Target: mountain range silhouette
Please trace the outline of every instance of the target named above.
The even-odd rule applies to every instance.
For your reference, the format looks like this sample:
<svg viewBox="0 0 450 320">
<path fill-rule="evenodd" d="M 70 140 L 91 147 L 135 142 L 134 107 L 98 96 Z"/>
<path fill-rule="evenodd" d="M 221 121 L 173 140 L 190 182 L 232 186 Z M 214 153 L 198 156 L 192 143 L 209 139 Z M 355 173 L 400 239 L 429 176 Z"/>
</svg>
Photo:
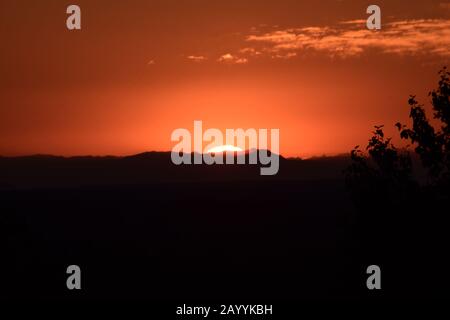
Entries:
<svg viewBox="0 0 450 320">
<path fill-rule="evenodd" d="M 249 164 L 248 157 L 254 151 L 245 151 L 246 164 L 182 165 L 174 165 L 171 160 L 171 152 L 145 152 L 128 156 L 79 156 L 67 157 L 47 155 L 38 155 L 15 157 L 0 157 L 0 165 L 3 173 L 0 179 L 0 188 L 55 187 L 61 187 L 91 185 L 134 184 L 151 183 L 161 181 L 184 181 L 259 180 L 270 179 L 274 180 L 297 179 L 342 178 L 342 170 L 349 162 L 349 158 L 345 156 L 315 158 L 306 160 L 296 159 L 287 159 L 280 156 L 280 170 L 276 176 L 260 176 L 260 164 Z M 236 163 L 241 154 L 235 154 Z"/>
<path fill-rule="evenodd" d="M 146 152 L 125 157 L 106 156 L 100 157 L 89 156 L 65 157 L 42 155 L 19 157 L 0 157 L 0 232 L 6 240 L 2 242 L 2 262 L 0 272 L 5 275 L 0 290 L 0 297 L 24 299 L 148 299 L 162 301 L 209 300 L 220 301 L 245 299 L 256 301 L 345 298 L 364 299 L 420 296 L 428 293 L 442 295 L 433 282 L 409 282 L 415 275 L 415 268 L 405 269 L 403 257 L 410 249 L 413 257 L 417 246 L 399 249 L 391 243 L 383 243 L 383 235 L 373 234 L 373 241 L 393 250 L 379 253 L 369 250 L 354 235 L 365 231 L 357 229 L 359 217 L 345 186 L 343 169 L 351 162 L 348 156 L 324 157 L 305 159 L 280 158 L 280 170 L 276 176 L 260 176 L 259 165 L 173 165 L 169 152 Z M 367 265 L 378 263 L 383 269 L 383 292 L 369 292 L 365 286 Z M 73 264 L 80 266 L 82 273 L 82 291 L 75 293 L 66 289 L 66 267 Z M 445 268 L 445 264 L 433 267 L 434 273 L 427 269 L 427 260 L 419 265 L 422 272 L 439 276 L 436 268 Z M 386 208 L 384 216 L 395 214 Z"/>
</svg>

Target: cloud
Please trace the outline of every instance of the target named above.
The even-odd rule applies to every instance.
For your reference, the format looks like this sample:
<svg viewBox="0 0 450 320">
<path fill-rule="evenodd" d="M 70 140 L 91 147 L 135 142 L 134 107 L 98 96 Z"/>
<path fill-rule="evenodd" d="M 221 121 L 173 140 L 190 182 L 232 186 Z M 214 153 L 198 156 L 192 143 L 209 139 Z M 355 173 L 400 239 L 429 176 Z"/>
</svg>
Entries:
<svg viewBox="0 0 450 320">
<path fill-rule="evenodd" d="M 262 53 L 254 48 L 248 47 L 245 48 L 241 49 L 240 48 L 239 52 L 245 54 L 247 54 L 253 56 L 257 56 L 262 54 Z"/>
<path fill-rule="evenodd" d="M 262 45 L 265 52 L 269 52 L 272 57 L 285 57 L 290 53 L 296 53 L 307 50 L 311 50 L 324 53 L 330 56 L 349 57 L 358 56 L 370 49 L 377 49 L 386 54 L 409 55 L 431 55 L 439 57 L 450 57 L 450 20 L 438 19 L 422 19 L 418 20 L 406 20 L 393 22 L 385 24 L 380 31 L 372 31 L 365 28 L 365 20 L 358 20 L 344 21 L 335 27 L 315 27 L 293 28 L 273 31 L 258 35 L 250 35 L 246 37 L 246 42 Z"/>
<path fill-rule="evenodd" d="M 219 62 L 233 64 L 244 64 L 248 62 L 248 60 L 249 59 L 245 58 L 238 57 L 229 53 L 222 55 L 217 61 Z"/>
<path fill-rule="evenodd" d="M 283 54 L 278 53 L 271 56 L 272 58 L 277 59 L 287 59 L 292 58 L 297 56 L 297 53 L 295 52 L 288 52 L 284 53 L 281 53 Z"/>
<path fill-rule="evenodd" d="M 344 24 L 357 25 L 364 25 L 366 24 L 366 20 L 362 19 L 357 19 L 359 20 L 351 20 L 345 21 L 341 21 L 340 24 Z"/>
<path fill-rule="evenodd" d="M 208 59 L 204 56 L 197 56 L 191 55 L 186 58 L 188 59 L 195 62 L 201 62 L 205 60 L 206 60 Z"/>
<path fill-rule="evenodd" d="M 148 66 L 156 64 L 155 63 L 155 61 L 153 60 L 149 60 L 147 63 Z"/>
</svg>

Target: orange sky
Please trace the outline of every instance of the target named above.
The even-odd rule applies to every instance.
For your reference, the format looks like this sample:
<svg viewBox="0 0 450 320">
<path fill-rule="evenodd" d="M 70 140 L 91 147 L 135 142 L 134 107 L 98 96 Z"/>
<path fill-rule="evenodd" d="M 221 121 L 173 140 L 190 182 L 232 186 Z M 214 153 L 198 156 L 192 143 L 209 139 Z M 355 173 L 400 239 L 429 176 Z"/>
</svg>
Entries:
<svg viewBox="0 0 450 320">
<path fill-rule="evenodd" d="M 380 32 L 370 32 L 360 20 L 366 18 L 367 1 L 267 1 L 166 1 L 73 1 L 82 9 L 82 31 L 68 31 L 65 24 L 67 3 L 56 1 L 18 1 L 0 3 L 0 33 L 2 41 L 0 56 L 0 155 L 17 155 L 41 153 L 67 155 L 92 154 L 96 155 L 113 154 L 122 155 L 152 150 L 167 151 L 174 145 L 169 136 L 176 127 L 192 129 L 194 120 L 202 120 L 205 128 L 280 128 L 280 152 L 286 156 L 307 156 L 348 152 L 355 144 L 364 144 L 369 137 L 372 126 L 379 124 L 393 125 L 397 120 L 406 121 L 408 113 L 407 97 L 414 92 L 425 102 L 427 92 L 436 86 L 438 69 L 450 62 L 450 1 L 376 1 L 382 10 L 383 26 Z"/>
</svg>

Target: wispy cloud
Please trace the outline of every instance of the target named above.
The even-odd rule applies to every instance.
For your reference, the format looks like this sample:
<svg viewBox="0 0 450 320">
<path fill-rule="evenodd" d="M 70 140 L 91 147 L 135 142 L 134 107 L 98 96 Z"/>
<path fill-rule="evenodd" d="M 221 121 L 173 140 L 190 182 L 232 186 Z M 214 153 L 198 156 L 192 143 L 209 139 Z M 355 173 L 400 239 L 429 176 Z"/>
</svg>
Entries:
<svg viewBox="0 0 450 320">
<path fill-rule="evenodd" d="M 366 20 L 362 19 L 356 19 L 358 20 L 353 20 L 341 21 L 340 24 L 344 24 L 345 26 L 345 24 L 354 25 L 364 25 L 366 22 Z"/>
<path fill-rule="evenodd" d="M 253 56 L 257 56 L 262 54 L 262 53 L 254 48 L 248 47 L 245 48 L 241 49 L 240 48 L 239 52 L 245 54 L 247 54 Z"/>
<path fill-rule="evenodd" d="M 450 20 L 439 19 L 408 20 L 386 23 L 380 31 L 371 31 L 365 28 L 365 20 L 358 20 L 344 21 L 335 27 L 310 27 L 276 30 L 258 35 L 248 35 L 245 42 L 259 45 L 260 50 L 267 52 L 273 57 L 284 57 L 298 53 L 305 50 L 312 50 L 324 53 L 330 56 L 349 57 L 360 55 L 370 49 L 377 49 L 387 54 L 410 55 L 433 55 L 441 57 L 450 57 Z"/>
<path fill-rule="evenodd" d="M 188 58 L 186 59 L 196 62 L 201 62 L 205 60 L 206 60 L 208 59 L 204 56 L 197 56 L 191 55 L 186 57 Z"/>
<path fill-rule="evenodd" d="M 249 59 L 236 56 L 229 53 L 222 55 L 217 61 L 219 62 L 233 64 L 244 64 L 248 62 L 248 60 Z"/>
<path fill-rule="evenodd" d="M 271 57 L 275 59 L 288 59 L 293 58 L 297 56 L 297 53 L 295 52 L 287 52 L 283 53 L 277 53 L 272 55 Z"/>
</svg>

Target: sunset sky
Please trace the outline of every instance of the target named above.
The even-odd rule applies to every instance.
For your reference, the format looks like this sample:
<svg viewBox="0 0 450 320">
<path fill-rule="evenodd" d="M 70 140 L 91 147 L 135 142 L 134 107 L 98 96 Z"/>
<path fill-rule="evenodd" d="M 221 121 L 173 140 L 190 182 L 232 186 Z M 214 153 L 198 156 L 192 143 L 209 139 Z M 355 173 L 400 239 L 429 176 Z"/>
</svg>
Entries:
<svg viewBox="0 0 450 320">
<path fill-rule="evenodd" d="M 384 124 L 390 127 L 397 121 L 408 122 L 408 94 L 416 94 L 421 101 L 428 102 L 427 93 L 436 86 L 439 68 L 450 63 L 450 1 L 369 1 L 231 0 L 164 1 L 142 0 L 114 1 L 28 1 L 0 1 L 0 33 L 2 44 L 0 54 L 0 155 L 50 154 L 65 155 L 124 155 L 153 150 L 169 152 L 175 143 L 170 140 L 171 131 L 178 128 L 193 129 L 193 120 L 202 120 L 205 128 L 280 128 L 280 154 L 287 156 L 308 156 L 348 152 L 357 144 L 366 144 L 373 125 Z M 365 28 L 366 9 L 369 4 L 379 4 L 382 14 L 382 31 L 370 31 Z M 82 14 L 82 30 L 69 31 L 66 27 L 66 9 L 69 4 L 79 4 Z"/>
</svg>

